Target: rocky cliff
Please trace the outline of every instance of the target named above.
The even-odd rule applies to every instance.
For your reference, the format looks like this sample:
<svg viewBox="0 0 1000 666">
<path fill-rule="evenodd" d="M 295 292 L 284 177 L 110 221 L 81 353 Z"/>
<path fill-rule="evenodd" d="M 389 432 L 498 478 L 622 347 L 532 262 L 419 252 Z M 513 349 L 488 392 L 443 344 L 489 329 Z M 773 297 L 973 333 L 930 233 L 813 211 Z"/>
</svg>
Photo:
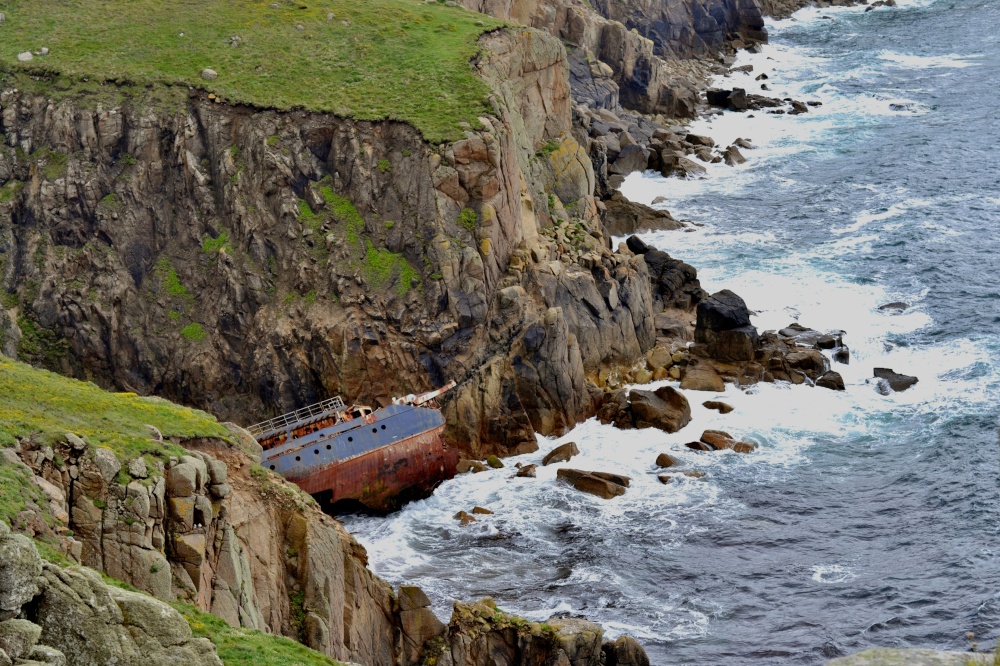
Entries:
<svg viewBox="0 0 1000 666">
<path fill-rule="evenodd" d="M 563 45 L 542 33 L 517 29 L 487 34 L 476 68 L 493 87 L 494 113 L 454 143 L 433 147 L 404 124 L 360 122 L 309 112 L 283 113 L 234 106 L 194 90 L 106 86 L 96 93 L 69 79 L 3 74 L 0 117 L 6 147 L 0 149 L 0 231 L 4 290 L 3 350 L 52 369 L 142 393 L 158 393 L 244 423 L 340 393 L 356 400 L 384 405 L 391 396 L 435 387 L 454 377 L 461 384 L 447 406 L 450 441 L 472 453 L 507 452 L 534 447 L 534 432 L 559 433 L 594 411 L 584 374 L 606 364 L 630 362 L 653 343 L 651 299 L 644 263 L 629 252 L 614 252 L 600 221 L 592 162 L 571 131 L 569 67 Z"/>
<path fill-rule="evenodd" d="M 569 0 L 463 0 L 462 4 L 469 9 L 543 30 L 565 41 L 573 66 L 574 98 L 587 106 L 616 110 L 624 108 L 648 114 L 663 114 L 669 117 L 690 117 L 694 115 L 700 87 L 708 73 L 703 61 L 714 61 L 724 52 L 767 40 L 757 0 L 684 0 L 678 3 L 659 0 L 631 0 L 624 2 Z"/>
</svg>

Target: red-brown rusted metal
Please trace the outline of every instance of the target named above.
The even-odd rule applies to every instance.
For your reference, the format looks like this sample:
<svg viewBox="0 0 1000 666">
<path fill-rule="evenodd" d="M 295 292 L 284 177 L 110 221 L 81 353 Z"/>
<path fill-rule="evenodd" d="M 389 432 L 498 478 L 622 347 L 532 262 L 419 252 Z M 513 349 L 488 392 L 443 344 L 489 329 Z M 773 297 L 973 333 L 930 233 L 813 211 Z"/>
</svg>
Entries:
<svg viewBox="0 0 1000 666">
<path fill-rule="evenodd" d="M 355 500 L 373 510 L 386 511 L 395 508 L 397 496 L 403 493 L 429 493 L 442 481 L 454 477 L 459 455 L 444 445 L 440 436 L 445 426 L 441 426 L 366 453 L 348 460 L 337 462 L 298 478 L 287 477 L 308 494 L 319 494 L 329 490 L 331 503 L 347 499 Z"/>
</svg>

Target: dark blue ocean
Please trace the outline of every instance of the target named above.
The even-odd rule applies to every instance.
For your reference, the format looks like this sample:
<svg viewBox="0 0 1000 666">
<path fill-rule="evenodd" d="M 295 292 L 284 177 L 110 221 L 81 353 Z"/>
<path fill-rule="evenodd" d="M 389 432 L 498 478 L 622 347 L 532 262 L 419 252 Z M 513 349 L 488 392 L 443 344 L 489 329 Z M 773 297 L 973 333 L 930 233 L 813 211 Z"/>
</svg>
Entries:
<svg viewBox="0 0 1000 666">
<path fill-rule="evenodd" d="M 540 440 L 541 451 L 507 462 L 536 462 L 559 442 L 576 441 L 583 453 L 571 466 L 622 472 L 635 479 L 626 496 L 605 502 L 556 484 L 554 467 L 540 468 L 538 479 L 512 479 L 510 468 L 464 477 L 445 483 L 434 496 L 387 518 L 350 516 L 347 525 L 369 549 L 373 568 L 392 582 L 422 584 L 446 618 L 452 599 L 493 595 L 501 607 L 540 620 L 556 612 L 586 615 L 612 634 L 631 633 L 645 645 L 654 664 L 816 664 L 875 645 L 967 649 L 970 630 L 982 645 L 994 645 L 1000 632 L 1000 453 L 1000 275 L 1000 3 L 993 0 L 901 0 L 897 9 L 804 10 L 789 21 L 771 24 L 772 42 L 762 53 L 740 56 L 755 69 L 718 83 L 758 90 L 757 74 L 767 73 L 772 95 L 824 103 L 799 117 L 732 113 L 696 122 L 693 130 L 726 142 L 745 136 L 757 145 L 740 168 L 712 165 L 706 179 L 687 181 L 634 174 L 622 189 L 634 200 L 657 203 L 698 225 L 693 230 L 646 234 L 645 240 L 696 266 L 707 290 L 732 289 L 745 298 L 761 331 L 796 322 L 816 328 L 845 329 L 852 362 L 837 367 L 848 385 L 844 393 L 806 386 L 764 385 L 718 394 L 737 409 L 725 417 L 700 406 L 717 394 L 690 395 L 695 421 L 676 436 L 651 431 L 623 432 L 590 421 L 558 440 Z M 705 428 L 720 428 L 761 445 L 753 455 L 695 453 L 682 446 Z M 869 379 L 878 365 L 919 377 L 919 383 L 906 392 L 881 396 Z M 707 476 L 659 483 L 653 461 L 665 450 Z M 496 512 L 463 529 L 451 515 L 478 504 Z M 910 304 L 902 314 L 878 310 L 892 300 Z"/>
</svg>

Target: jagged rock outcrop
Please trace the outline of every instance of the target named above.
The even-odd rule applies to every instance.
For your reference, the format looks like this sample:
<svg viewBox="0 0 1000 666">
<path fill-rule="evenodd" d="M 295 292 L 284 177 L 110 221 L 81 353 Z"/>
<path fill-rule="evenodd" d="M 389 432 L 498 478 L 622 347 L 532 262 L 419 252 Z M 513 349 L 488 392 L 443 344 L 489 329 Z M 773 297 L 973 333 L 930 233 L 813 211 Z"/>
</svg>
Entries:
<svg viewBox="0 0 1000 666">
<path fill-rule="evenodd" d="M 436 666 L 477 666 L 489 664 L 562 664 L 566 666 L 598 666 L 602 661 L 602 629 L 597 625 L 588 621 L 571 618 L 559 619 L 554 617 L 543 624 L 528 622 L 500 611 L 490 598 L 472 603 L 455 602 L 453 614 L 446 633 L 429 649 L 428 656 Z"/>
<path fill-rule="evenodd" d="M 28 614 L 42 628 L 41 641 L 68 656 L 68 662 L 74 666 L 103 666 L 116 663 L 187 664 L 194 666 L 221 666 L 214 645 L 206 638 L 194 638 L 186 620 L 169 605 L 148 596 L 108 586 L 94 570 L 73 567 L 64 569 L 46 563 L 42 578 L 42 590 Z"/>
<path fill-rule="evenodd" d="M 95 571 L 81 567 L 64 568 L 43 562 L 32 542 L 23 535 L 12 534 L 5 521 L 0 520 L 0 592 L 5 619 L 0 622 L 0 662 L 66 664 L 73 666 L 102 666 L 119 663 L 146 663 L 152 666 L 164 666 L 183 663 L 193 666 L 223 666 L 211 641 L 194 637 L 188 623 L 170 606 L 148 596 L 108 586 Z"/>
<path fill-rule="evenodd" d="M 691 62 L 697 58 L 709 58 L 731 49 L 767 40 L 760 9 L 755 0 L 684 0 L 678 3 L 659 0 L 629 0 L 625 2 L 566 0 L 462 0 L 461 4 L 467 8 L 546 31 L 570 44 L 575 99 L 592 108 L 619 110 L 619 103 L 627 108 L 649 114 L 662 114 L 672 117 L 691 117 L 695 112 L 698 82 L 704 79 L 705 69 Z"/>
<path fill-rule="evenodd" d="M 665 2 L 661 0 L 630 0 L 626 2 L 607 0 L 594 0 L 595 8 L 606 17 L 620 22 L 652 41 L 657 55 L 690 58 L 721 52 L 735 41 L 741 46 L 768 40 L 758 0 L 687 0 L 683 2 Z"/>
<path fill-rule="evenodd" d="M 365 664 L 394 663 L 398 651 L 395 597 L 390 586 L 367 570 L 367 554 L 339 523 L 322 513 L 314 503 L 290 484 L 264 470 L 235 445 L 221 440 L 187 440 L 188 454 L 174 457 L 168 464 L 121 465 L 109 449 L 76 446 L 68 439 L 46 447 L 24 440 L 19 452 L 37 483 L 47 483 L 58 491 L 52 513 L 66 517 L 54 534 L 36 533 L 61 540 L 62 550 L 82 563 L 165 600 L 183 599 L 222 618 L 231 625 L 291 636 L 335 658 Z M 7 579 L 28 580 L 32 572 L 22 573 L 0 564 L 0 583 Z M 69 588 L 90 583 L 60 574 L 51 581 L 56 591 L 58 579 Z M 52 598 L 52 604 L 67 604 L 68 592 Z M 45 521 L 25 521 L 26 530 Z M 119 607 L 130 600 L 114 598 Z M 96 619 L 103 612 L 92 609 Z"/>
</svg>

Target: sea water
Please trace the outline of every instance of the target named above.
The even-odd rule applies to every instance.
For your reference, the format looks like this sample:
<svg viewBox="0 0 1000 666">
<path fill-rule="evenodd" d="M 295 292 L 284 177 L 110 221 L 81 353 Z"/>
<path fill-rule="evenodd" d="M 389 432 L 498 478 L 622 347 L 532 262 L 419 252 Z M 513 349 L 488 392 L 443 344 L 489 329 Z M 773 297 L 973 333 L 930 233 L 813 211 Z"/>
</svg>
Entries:
<svg viewBox="0 0 1000 666">
<path fill-rule="evenodd" d="M 369 550 L 372 569 L 393 582 L 422 585 L 442 617 L 450 615 L 450 600 L 493 596 L 502 608 L 540 621 L 557 612 L 587 616 L 612 636 L 628 633 L 643 642 L 654 664 L 812 664 L 875 645 L 967 649 L 969 630 L 986 646 L 1000 635 L 1000 452 L 997 435 L 1000 391 L 1000 147 L 1000 4 L 991 0 L 899 0 L 898 8 L 803 9 L 792 20 L 769 24 L 773 42 L 758 54 L 742 54 L 736 65 L 753 64 L 753 72 L 719 79 L 718 85 L 759 91 L 763 72 L 771 95 L 823 102 L 806 114 L 730 113 L 697 121 L 690 129 L 725 145 L 740 136 L 753 140 L 744 166 L 710 165 L 705 179 L 684 180 L 634 173 L 621 188 L 630 199 L 662 206 L 693 224 L 686 230 L 642 234 L 643 240 L 697 267 L 706 290 L 732 289 L 745 298 L 760 331 L 800 323 L 811 328 L 844 330 L 851 363 L 833 367 L 845 378 L 845 392 L 777 383 L 706 393 L 688 392 L 694 421 L 674 436 L 653 430 L 621 431 L 589 420 L 558 439 L 539 438 L 540 452 L 506 460 L 508 468 L 460 477 L 442 485 L 433 496 L 388 517 L 348 516 L 347 526 Z M 634 479 L 626 495 L 606 502 L 555 482 L 558 466 L 626 473 Z M 693 452 L 682 446 L 710 427 L 759 444 L 753 455 Z M 539 463 L 546 451 L 573 440 L 582 452 L 568 464 L 538 468 L 538 478 L 512 478 L 514 463 Z M 881 395 L 871 380 L 874 366 L 920 377 L 906 392 Z M 665 451 L 706 476 L 659 482 L 654 460 Z M 495 512 L 464 528 L 451 516 L 477 504 Z M 736 409 L 725 416 L 701 406 L 706 399 L 723 399 Z M 892 300 L 910 304 L 902 314 L 878 309 Z"/>
</svg>

